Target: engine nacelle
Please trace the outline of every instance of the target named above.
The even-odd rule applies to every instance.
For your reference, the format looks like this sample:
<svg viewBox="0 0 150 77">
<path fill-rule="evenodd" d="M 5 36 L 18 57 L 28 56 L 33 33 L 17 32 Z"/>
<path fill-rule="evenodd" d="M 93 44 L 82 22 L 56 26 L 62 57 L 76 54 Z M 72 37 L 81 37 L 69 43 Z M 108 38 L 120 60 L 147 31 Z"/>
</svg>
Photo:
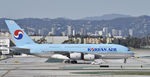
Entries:
<svg viewBox="0 0 150 77">
<path fill-rule="evenodd" d="M 81 53 L 70 53 L 70 59 L 79 60 L 81 59 Z"/>
<path fill-rule="evenodd" d="M 70 59 L 66 56 L 59 54 L 55 54 L 50 57 L 52 58 L 65 60 L 67 60 Z"/>
<path fill-rule="evenodd" d="M 89 60 L 90 61 L 95 59 L 95 55 L 91 54 L 85 54 L 84 56 L 84 60 Z"/>
</svg>

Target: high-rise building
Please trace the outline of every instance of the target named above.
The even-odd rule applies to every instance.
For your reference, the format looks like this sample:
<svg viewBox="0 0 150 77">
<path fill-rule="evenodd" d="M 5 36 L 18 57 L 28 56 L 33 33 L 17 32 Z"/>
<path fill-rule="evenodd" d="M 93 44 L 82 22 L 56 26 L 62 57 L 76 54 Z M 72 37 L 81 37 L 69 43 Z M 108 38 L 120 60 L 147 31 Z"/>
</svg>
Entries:
<svg viewBox="0 0 150 77">
<path fill-rule="evenodd" d="M 80 35 L 83 35 L 83 28 L 81 28 Z"/>
<path fill-rule="evenodd" d="M 119 30 L 119 36 L 122 36 L 122 32 L 123 31 Z"/>
<path fill-rule="evenodd" d="M 133 36 L 133 30 L 131 29 L 129 29 L 129 35 L 132 36 Z"/>
<path fill-rule="evenodd" d="M 53 26 L 51 30 L 52 35 L 56 34 L 55 33 L 55 28 Z"/>
<path fill-rule="evenodd" d="M 88 34 L 87 33 L 86 29 L 83 29 L 83 34 L 84 36 Z"/>
<path fill-rule="evenodd" d="M 55 35 L 55 25 L 54 23 L 51 29 L 51 32 L 48 33 L 48 35 Z"/>
<path fill-rule="evenodd" d="M 68 34 L 66 35 L 71 36 L 71 27 L 72 26 L 68 25 Z"/>
<path fill-rule="evenodd" d="M 113 36 L 117 36 L 117 30 L 116 29 L 112 29 L 112 34 Z"/>
<path fill-rule="evenodd" d="M 75 30 L 73 30 L 73 36 L 77 35 L 76 34 Z"/>
<path fill-rule="evenodd" d="M 41 30 L 39 28 L 38 33 L 38 35 L 41 35 Z"/>
<path fill-rule="evenodd" d="M 108 27 L 104 27 L 103 30 L 103 32 L 104 36 L 108 36 Z"/>
<path fill-rule="evenodd" d="M 55 35 L 55 28 L 56 24 L 53 24 L 51 31 L 52 35 Z"/>
</svg>

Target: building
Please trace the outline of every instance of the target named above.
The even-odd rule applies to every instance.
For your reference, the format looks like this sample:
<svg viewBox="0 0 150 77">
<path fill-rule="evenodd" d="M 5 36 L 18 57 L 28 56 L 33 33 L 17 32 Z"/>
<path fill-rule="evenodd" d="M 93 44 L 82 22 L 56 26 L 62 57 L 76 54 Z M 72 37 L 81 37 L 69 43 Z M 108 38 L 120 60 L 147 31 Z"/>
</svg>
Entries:
<svg viewBox="0 0 150 77">
<path fill-rule="evenodd" d="M 108 35 L 108 27 L 104 27 L 103 30 L 103 35 L 107 37 Z"/>
<path fill-rule="evenodd" d="M 76 34 L 75 30 L 73 30 L 73 36 L 77 35 Z"/>
<path fill-rule="evenodd" d="M 53 24 L 52 29 L 51 27 L 51 31 L 52 35 L 55 35 L 55 28 L 56 24 Z"/>
<path fill-rule="evenodd" d="M 85 29 L 83 28 L 81 28 L 80 35 L 84 35 L 83 36 L 87 35 L 87 33 Z"/>
<path fill-rule="evenodd" d="M 129 29 L 129 35 L 132 36 L 133 36 L 133 30 L 131 29 Z"/>
<path fill-rule="evenodd" d="M 10 39 L 7 37 L 0 37 L 0 52 L 3 54 L 9 54 L 10 50 L 9 52 L 10 43 Z"/>
<path fill-rule="evenodd" d="M 45 36 L 46 41 L 46 43 L 57 44 L 61 44 L 62 43 L 66 40 L 68 40 L 68 36 Z M 44 36 L 30 36 L 32 39 L 36 41 L 44 37 Z"/>
<path fill-rule="evenodd" d="M 98 33 L 101 37 L 103 35 L 103 31 L 98 31 Z"/>
<path fill-rule="evenodd" d="M 118 34 L 117 30 L 116 29 L 112 29 L 112 34 L 113 36 L 117 36 Z"/>
<path fill-rule="evenodd" d="M 84 33 L 84 29 L 82 28 L 81 27 L 80 35 L 83 35 Z"/>
<path fill-rule="evenodd" d="M 68 34 L 66 35 L 71 36 L 71 26 L 68 25 Z"/>
<path fill-rule="evenodd" d="M 11 36 L 8 32 L 2 33 L 4 32 L 0 32 L 0 37 L 11 37 Z"/>
<path fill-rule="evenodd" d="M 55 28 L 53 26 L 51 30 L 53 36 L 54 34 L 55 36 Z"/>
<path fill-rule="evenodd" d="M 39 28 L 38 33 L 38 35 L 41 35 L 41 30 Z"/>
<path fill-rule="evenodd" d="M 69 38 L 72 39 L 75 43 L 76 44 L 81 44 L 82 43 L 82 39 L 80 37 L 76 37 L 74 38 Z"/>
<path fill-rule="evenodd" d="M 122 36 L 122 32 L 123 31 L 119 30 L 119 36 Z"/>
<path fill-rule="evenodd" d="M 113 38 L 106 38 L 106 42 L 107 44 L 112 43 L 112 41 L 115 39 Z"/>
<path fill-rule="evenodd" d="M 105 40 L 103 38 L 99 37 L 73 37 L 69 38 L 71 39 L 76 43 L 82 44 L 80 43 L 85 44 L 99 44 L 103 42 Z"/>
<path fill-rule="evenodd" d="M 113 36 L 113 38 L 120 39 L 124 39 L 124 37 L 122 36 Z"/>
</svg>

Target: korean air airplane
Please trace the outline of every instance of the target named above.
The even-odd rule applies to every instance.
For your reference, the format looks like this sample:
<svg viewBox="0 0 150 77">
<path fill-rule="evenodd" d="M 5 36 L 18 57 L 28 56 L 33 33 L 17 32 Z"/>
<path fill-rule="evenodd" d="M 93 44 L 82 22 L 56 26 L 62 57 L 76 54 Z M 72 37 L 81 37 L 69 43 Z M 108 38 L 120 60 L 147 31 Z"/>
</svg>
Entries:
<svg viewBox="0 0 150 77">
<path fill-rule="evenodd" d="M 15 41 L 16 46 L 9 49 L 14 50 L 14 51 L 23 53 L 37 56 L 41 57 L 50 58 L 61 59 L 65 60 L 66 63 L 77 63 L 77 60 L 82 60 L 93 61 L 97 59 L 124 59 L 126 62 L 126 59 L 134 56 L 134 53 L 131 51 L 126 47 L 121 45 L 113 44 L 38 44 L 33 41 L 24 31 L 24 30 L 19 27 L 15 22 L 16 21 L 10 20 L 5 20 L 6 23 L 14 41 Z"/>
</svg>

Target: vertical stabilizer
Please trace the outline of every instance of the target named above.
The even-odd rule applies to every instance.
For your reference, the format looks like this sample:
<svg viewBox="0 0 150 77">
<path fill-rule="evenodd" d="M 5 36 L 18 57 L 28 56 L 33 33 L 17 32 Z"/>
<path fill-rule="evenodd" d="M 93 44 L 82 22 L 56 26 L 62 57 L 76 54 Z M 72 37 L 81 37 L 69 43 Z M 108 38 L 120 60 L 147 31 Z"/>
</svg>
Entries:
<svg viewBox="0 0 150 77">
<path fill-rule="evenodd" d="M 5 20 L 5 22 L 7 25 L 12 37 L 16 44 L 16 46 L 22 46 L 28 44 L 34 44 L 33 40 L 24 32 L 24 30 L 19 27 L 20 26 L 16 24 L 15 21 L 11 20 Z"/>
</svg>

